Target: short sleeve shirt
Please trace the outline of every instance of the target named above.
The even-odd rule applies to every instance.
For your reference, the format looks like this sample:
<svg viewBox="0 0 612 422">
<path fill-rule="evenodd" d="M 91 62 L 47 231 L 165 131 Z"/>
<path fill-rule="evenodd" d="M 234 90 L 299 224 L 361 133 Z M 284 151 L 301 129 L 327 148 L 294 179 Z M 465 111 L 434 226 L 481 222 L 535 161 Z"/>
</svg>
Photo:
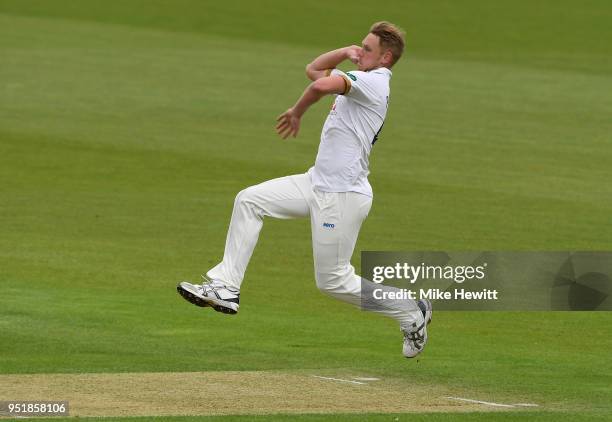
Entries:
<svg viewBox="0 0 612 422">
<path fill-rule="evenodd" d="M 315 165 L 309 170 L 314 188 L 328 192 L 344 192 L 351 191 L 373 196 L 372 189 L 367 178 L 369 171 L 369 156 L 373 145 L 376 141 L 384 122 L 387 113 L 390 89 L 389 84 L 392 73 L 389 69 L 383 67 L 366 72 L 360 71 L 343 72 L 336 69 L 332 70 L 331 75 L 341 76 L 345 81 L 345 93 L 337 95 L 322 130 L 321 139 Z"/>
</svg>

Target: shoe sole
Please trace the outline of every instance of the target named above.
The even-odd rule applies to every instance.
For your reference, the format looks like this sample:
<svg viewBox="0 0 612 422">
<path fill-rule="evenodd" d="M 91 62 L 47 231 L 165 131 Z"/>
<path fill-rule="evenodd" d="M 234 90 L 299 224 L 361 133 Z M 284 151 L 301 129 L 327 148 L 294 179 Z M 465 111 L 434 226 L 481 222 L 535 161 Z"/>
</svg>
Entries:
<svg viewBox="0 0 612 422">
<path fill-rule="evenodd" d="M 184 299 L 193 304 L 200 307 L 212 307 L 215 311 L 231 315 L 237 314 L 239 306 L 240 305 L 230 302 L 202 298 L 185 289 L 179 284 L 177 287 L 177 291 Z M 235 310 L 232 306 L 236 306 Z"/>
</svg>

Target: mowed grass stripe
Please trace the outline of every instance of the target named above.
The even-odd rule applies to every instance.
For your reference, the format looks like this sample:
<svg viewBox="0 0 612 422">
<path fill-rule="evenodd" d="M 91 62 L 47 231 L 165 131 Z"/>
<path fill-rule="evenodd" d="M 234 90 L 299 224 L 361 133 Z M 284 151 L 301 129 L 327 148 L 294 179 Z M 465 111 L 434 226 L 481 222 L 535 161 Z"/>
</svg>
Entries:
<svg viewBox="0 0 612 422">
<path fill-rule="evenodd" d="M 356 42 L 355 37 L 376 20 L 387 19 L 400 24 L 406 29 L 409 52 L 417 55 L 437 58 L 444 57 L 510 64 L 523 63 L 548 69 L 562 68 L 591 73 L 610 74 L 612 49 L 607 41 L 611 34 L 609 22 L 611 13 L 607 0 L 589 0 L 578 6 L 571 0 L 542 0 L 536 3 L 526 0 L 511 2 L 491 2 L 480 0 L 468 0 L 461 5 L 447 0 L 425 3 L 414 0 L 388 0 L 383 11 L 373 11 L 367 4 L 339 2 L 332 3 L 322 0 L 311 1 L 306 8 L 297 10 L 293 4 L 277 0 L 267 0 L 259 3 L 229 2 L 221 3 L 195 0 L 159 1 L 152 5 L 146 0 L 110 0 L 102 4 L 90 1 L 75 3 L 68 0 L 57 0 L 52 5 L 36 0 L 1 0 L 0 11 L 11 16 L 29 16 L 107 24 L 120 24 L 137 28 L 153 28 L 169 32 L 189 32 L 215 36 L 219 34 L 241 42 L 260 41 L 327 49 Z M 343 16 L 342 22 L 338 22 L 337 16 Z"/>
</svg>

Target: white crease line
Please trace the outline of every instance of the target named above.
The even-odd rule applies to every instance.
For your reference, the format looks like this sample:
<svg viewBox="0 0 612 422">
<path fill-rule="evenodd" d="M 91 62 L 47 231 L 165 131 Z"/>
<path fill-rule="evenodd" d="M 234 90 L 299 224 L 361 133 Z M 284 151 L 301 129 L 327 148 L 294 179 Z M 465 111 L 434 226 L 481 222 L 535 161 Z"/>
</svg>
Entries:
<svg viewBox="0 0 612 422">
<path fill-rule="evenodd" d="M 354 380 L 361 381 L 377 381 L 381 380 L 379 378 L 371 377 L 353 377 Z"/>
<path fill-rule="evenodd" d="M 538 404 L 528 403 L 515 403 L 514 406 L 531 407 L 539 407 L 539 405 Z"/>
<path fill-rule="evenodd" d="M 486 405 L 499 407 L 514 408 L 515 406 L 516 405 L 504 404 L 496 403 L 469 399 L 457 397 L 452 397 L 448 396 L 445 398 L 450 399 L 462 401 L 473 403 L 483 404 Z"/>
<path fill-rule="evenodd" d="M 337 381 L 343 382 L 356 384 L 365 385 L 365 384 L 366 383 L 357 381 L 340 379 L 336 378 L 326 377 L 314 375 L 311 376 L 314 377 L 322 379 Z"/>
</svg>

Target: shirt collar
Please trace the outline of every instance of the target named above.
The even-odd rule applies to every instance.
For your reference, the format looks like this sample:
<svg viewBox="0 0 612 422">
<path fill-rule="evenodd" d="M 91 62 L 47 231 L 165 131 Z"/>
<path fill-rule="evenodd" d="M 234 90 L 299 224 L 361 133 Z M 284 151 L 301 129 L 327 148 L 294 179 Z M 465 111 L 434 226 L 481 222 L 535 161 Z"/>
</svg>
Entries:
<svg viewBox="0 0 612 422">
<path fill-rule="evenodd" d="M 376 73 L 388 75 L 390 77 L 392 76 L 392 72 L 389 68 L 385 67 L 380 67 L 369 71 L 372 73 Z"/>
</svg>

